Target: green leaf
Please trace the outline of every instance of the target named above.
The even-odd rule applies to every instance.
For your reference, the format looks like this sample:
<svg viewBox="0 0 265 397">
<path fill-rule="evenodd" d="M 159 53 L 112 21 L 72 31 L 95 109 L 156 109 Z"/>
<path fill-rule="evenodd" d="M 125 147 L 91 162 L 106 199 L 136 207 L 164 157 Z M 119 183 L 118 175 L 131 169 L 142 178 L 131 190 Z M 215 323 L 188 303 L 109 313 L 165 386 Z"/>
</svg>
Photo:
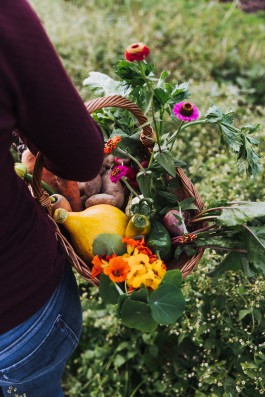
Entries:
<svg viewBox="0 0 265 397">
<path fill-rule="evenodd" d="M 158 324 L 152 317 L 151 310 L 149 305 L 143 302 L 127 299 L 124 302 L 121 309 L 121 319 L 123 324 L 128 327 L 136 329 L 143 332 L 152 332 L 157 328 Z"/>
<path fill-rule="evenodd" d="M 174 160 L 173 155 L 170 151 L 166 150 L 167 151 L 159 152 L 155 153 L 154 157 L 157 162 L 172 176 L 174 177 L 176 176 L 176 172 Z"/>
<path fill-rule="evenodd" d="M 109 278 L 109 277 L 102 273 L 100 276 L 99 290 L 99 294 L 103 301 L 108 304 L 117 304 L 120 295 L 115 285 Z"/>
<path fill-rule="evenodd" d="M 252 235 L 260 244 L 265 250 L 265 227 L 263 226 L 259 227 L 255 227 L 247 226 L 245 224 L 245 229 L 247 229 Z"/>
<path fill-rule="evenodd" d="M 97 236 L 93 242 L 93 255 L 99 255 L 97 256 L 117 254 L 118 255 L 123 255 L 126 251 L 126 247 L 124 243 L 122 243 L 122 237 L 116 234 L 102 233 Z"/>
<path fill-rule="evenodd" d="M 235 205 L 230 208 L 223 209 L 221 215 L 216 218 L 221 225 L 230 226 L 242 225 L 256 218 L 263 217 L 265 214 L 265 202 L 250 202 L 245 204 L 239 204 Z"/>
<path fill-rule="evenodd" d="M 140 301 L 146 303 L 147 303 L 148 293 L 147 289 L 144 287 L 143 287 L 139 289 L 141 290 L 136 290 L 131 293 L 130 298 L 131 299 L 135 301 Z"/>
<path fill-rule="evenodd" d="M 99 72 L 90 72 L 88 77 L 84 80 L 83 85 L 85 86 L 89 86 L 91 90 L 95 91 L 96 93 L 97 94 L 103 96 L 113 94 L 119 94 L 123 96 L 129 95 L 129 91 L 127 86 L 126 88 L 123 83 L 114 80 L 110 77 L 109 76 Z"/>
<path fill-rule="evenodd" d="M 168 92 L 161 88 L 155 88 L 154 91 L 154 96 L 153 101 L 154 99 L 155 110 L 158 111 L 162 108 L 163 110 L 164 105 L 168 102 L 169 98 L 169 96 Z"/>
<path fill-rule="evenodd" d="M 195 197 L 190 197 L 185 199 L 180 202 L 179 201 L 179 205 L 183 211 L 190 209 L 194 209 L 198 210 L 198 208 L 194 203 Z"/>
<path fill-rule="evenodd" d="M 123 294 L 119 295 L 117 303 L 118 303 L 117 308 L 117 314 L 118 318 L 121 318 L 121 313 L 122 307 L 124 303 L 127 299 L 130 299 L 127 294 Z"/>
<path fill-rule="evenodd" d="M 173 269 L 175 270 L 168 270 L 165 274 L 161 282 L 161 285 L 165 284 L 172 285 L 175 287 L 177 287 L 181 288 L 183 280 L 182 276 L 182 272 L 178 269 Z"/>
<path fill-rule="evenodd" d="M 242 254 L 241 254 L 237 252 L 230 252 L 218 266 L 212 271 L 208 273 L 209 276 L 214 277 L 218 277 L 224 273 L 225 272 L 230 270 L 239 271 L 237 270 L 242 270 Z"/>
<path fill-rule="evenodd" d="M 175 194 L 165 191 L 157 191 L 158 196 L 164 199 L 164 201 L 165 201 L 170 204 L 177 204 L 178 200 L 177 201 L 177 196 Z"/>
<path fill-rule="evenodd" d="M 223 114 L 221 110 L 216 106 L 211 106 L 206 113 L 206 118 L 208 122 L 213 123 L 217 123 L 217 122 L 222 120 L 223 118 Z"/>
<path fill-rule="evenodd" d="M 251 175 L 256 176 L 261 170 L 261 166 L 259 162 L 260 161 L 259 157 L 252 147 L 252 145 L 257 145 L 259 142 L 252 137 L 248 135 L 243 136 L 243 143 L 240 149 L 238 157 L 238 168 L 240 172 L 245 172 L 249 175 Z"/>
<path fill-rule="evenodd" d="M 262 273 L 265 275 L 265 263 L 264 259 L 265 255 L 264 238 L 264 228 L 256 227 L 258 228 L 250 227 L 245 227 L 246 231 L 245 234 L 242 233 L 245 243 L 245 247 L 248 252 L 248 259 L 252 270 L 259 274 Z"/>
<path fill-rule="evenodd" d="M 180 318 L 183 313 L 185 305 L 185 301 L 180 289 L 170 284 L 165 283 L 159 286 L 154 292 L 150 294 L 148 300 L 150 304 L 153 318 L 160 324 L 170 324 L 175 323 L 178 318 Z"/>
<path fill-rule="evenodd" d="M 241 310 L 239 311 L 239 315 L 238 317 L 239 321 L 240 321 L 249 314 L 251 314 L 251 310 L 249 309 L 243 309 L 245 310 Z"/>
<path fill-rule="evenodd" d="M 221 135 L 221 140 L 222 144 L 225 144 L 228 148 L 230 150 L 233 152 L 239 152 L 242 145 L 242 137 L 241 135 L 236 128 L 229 124 L 224 124 L 226 123 L 219 122 L 220 131 Z"/>
<path fill-rule="evenodd" d="M 257 321 L 258 325 L 260 325 L 262 321 L 263 317 L 262 313 L 258 309 L 254 309 L 253 312 L 253 314 L 255 318 Z"/>
<path fill-rule="evenodd" d="M 141 192 L 145 198 L 151 197 L 150 190 L 152 179 L 152 175 L 151 171 L 147 171 L 143 172 L 141 171 L 137 174 L 136 179 L 139 185 Z"/>
</svg>

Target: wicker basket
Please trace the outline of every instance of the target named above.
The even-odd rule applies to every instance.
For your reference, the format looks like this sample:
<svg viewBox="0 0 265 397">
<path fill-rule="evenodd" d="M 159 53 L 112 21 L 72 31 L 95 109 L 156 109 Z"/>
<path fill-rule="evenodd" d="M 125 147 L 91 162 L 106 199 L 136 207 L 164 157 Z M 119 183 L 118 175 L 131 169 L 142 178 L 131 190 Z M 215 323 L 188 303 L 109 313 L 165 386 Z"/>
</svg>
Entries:
<svg viewBox="0 0 265 397">
<path fill-rule="evenodd" d="M 33 181 L 31 187 L 33 196 L 37 199 L 41 206 L 45 208 L 49 217 L 54 224 L 56 229 L 56 235 L 59 242 L 64 248 L 69 262 L 85 280 L 96 286 L 100 285 L 97 278 L 91 278 L 91 264 L 83 261 L 75 252 L 70 243 L 62 233 L 60 229 L 51 216 L 51 205 L 48 193 L 44 191 L 41 185 L 41 181 L 43 166 L 42 155 L 38 153 L 33 174 Z M 154 134 L 145 116 L 142 111 L 138 106 L 122 96 L 115 95 L 112 95 L 89 101 L 85 105 L 89 113 L 108 107 L 112 107 L 123 108 L 131 112 L 136 118 L 140 126 L 143 126 L 140 136 L 141 141 L 147 150 L 151 151 L 154 143 Z M 203 202 L 197 190 L 182 168 L 178 167 L 175 175 L 179 177 L 181 187 L 178 192 L 178 198 L 181 200 L 188 198 L 194 198 L 194 203 L 199 210 L 193 210 L 195 215 L 203 210 L 204 206 Z M 198 263 L 204 252 L 204 248 L 198 248 L 193 256 L 189 257 L 184 254 L 176 261 L 171 261 L 166 265 L 170 269 L 178 268 L 182 271 L 183 277 L 189 275 Z M 196 224 L 192 233 L 200 228 L 205 226 L 205 224 Z"/>
</svg>

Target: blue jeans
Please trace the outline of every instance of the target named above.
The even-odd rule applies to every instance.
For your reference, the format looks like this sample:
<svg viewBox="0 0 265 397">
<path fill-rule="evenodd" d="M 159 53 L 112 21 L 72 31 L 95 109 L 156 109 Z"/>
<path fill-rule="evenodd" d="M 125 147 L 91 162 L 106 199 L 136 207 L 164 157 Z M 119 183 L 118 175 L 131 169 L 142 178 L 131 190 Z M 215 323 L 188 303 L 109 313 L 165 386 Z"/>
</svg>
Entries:
<svg viewBox="0 0 265 397">
<path fill-rule="evenodd" d="M 82 313 L 79 295 L 76 281 L 71 268 L 67 266 L 64 276 L 59 286 L 46 304 L 36 313 L 29 319 L 13 329 L 0 336 L 0 386 L 5 397 L 64 397 L 61 385 L 61 380 L 64 368 L 67 360 L 71 355 L 79 342 L 82 326 Z"/>
</svg>

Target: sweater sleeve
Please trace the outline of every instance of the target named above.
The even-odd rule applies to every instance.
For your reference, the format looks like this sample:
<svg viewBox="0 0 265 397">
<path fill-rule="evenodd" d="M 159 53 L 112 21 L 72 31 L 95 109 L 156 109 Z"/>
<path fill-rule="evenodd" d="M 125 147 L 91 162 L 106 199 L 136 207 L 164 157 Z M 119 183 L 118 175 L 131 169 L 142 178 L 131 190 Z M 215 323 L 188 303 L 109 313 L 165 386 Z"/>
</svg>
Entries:
<svg viewBox="0 0 265 397">
<path fill-rule="evenodd" d="M 81 181 L 92 179 L 98 174 L 103 162 L 103 138 L 101 130 L 87 111 L 82 100 L 67 74 L 37 15 L 26 0 L 1 0 L 0 27 L 2 57 L 6 63 L 5 71 L 8 82 L 8 87 L 11 92 L 12 108 L 16 116 L 17 128 L 25 138 L 41 152 L 44 156 L 45 165 L 53 172 L 62 178 Z"/>
</svg>

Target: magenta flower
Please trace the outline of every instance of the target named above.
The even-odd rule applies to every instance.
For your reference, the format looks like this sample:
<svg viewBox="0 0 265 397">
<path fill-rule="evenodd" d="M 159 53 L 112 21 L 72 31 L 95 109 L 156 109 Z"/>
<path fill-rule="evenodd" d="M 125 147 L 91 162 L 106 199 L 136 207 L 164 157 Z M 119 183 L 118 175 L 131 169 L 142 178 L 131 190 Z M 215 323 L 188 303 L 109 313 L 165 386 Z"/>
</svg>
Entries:
<svg viewBox="0 0 265 397">
<path fill-rule="evenodd" d="M 117 183 L 122 177 L 126 176 L 127 171 L 127 167 L 122 165 L 118 165 L 120 166 L 115 166 L 112 170 L 111 174 L 110 175 L 110 179 L 112 183 Z"/>
<path fill-rule="evenodd" d="M 183 121 L 193 121 L 199 118 L 200 115 L 199 114 L 198 108 L 193 104 L 189 102 L 178 102 L 180 103 L 176 103 L 173 108 L 173 114 L 179 119 Z"/>
</svg>

